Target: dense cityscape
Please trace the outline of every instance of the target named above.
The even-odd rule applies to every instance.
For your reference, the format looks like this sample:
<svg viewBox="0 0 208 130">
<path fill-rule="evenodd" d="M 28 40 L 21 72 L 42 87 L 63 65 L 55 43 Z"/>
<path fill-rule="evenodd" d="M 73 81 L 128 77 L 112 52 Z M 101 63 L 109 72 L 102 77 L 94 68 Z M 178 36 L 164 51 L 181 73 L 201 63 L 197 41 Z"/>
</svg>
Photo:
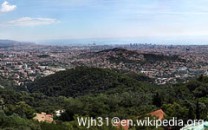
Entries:
<svg viewBox="0 0 208 130">
<path fill-rule="evenodd" d="M 53 74 L 56 72 L 61 71 L 79 66 L 83 66 L 115 69 L 134 72 L 138 74 L 142 74 L 150 78 L 154 79 L 157 84 L 176 83 L 179 81 L 187 82 L 188 80 L 196 77 L 202 75 L 208 75 L 208 62 L 207 53 L 208 46 L 188 46 L 166 45 L 144 44 L 132 44 L 120 45 L 102 45 L 98 46 L 94 45 L 82 46 L 51 46 L 32 44 L 14 45 L 0 48 L 0 75 L 4 78 L 14 81 L 14 85 L 21 86 L 28 82 L 34 81 L 35 79 Z"/>
</svg>

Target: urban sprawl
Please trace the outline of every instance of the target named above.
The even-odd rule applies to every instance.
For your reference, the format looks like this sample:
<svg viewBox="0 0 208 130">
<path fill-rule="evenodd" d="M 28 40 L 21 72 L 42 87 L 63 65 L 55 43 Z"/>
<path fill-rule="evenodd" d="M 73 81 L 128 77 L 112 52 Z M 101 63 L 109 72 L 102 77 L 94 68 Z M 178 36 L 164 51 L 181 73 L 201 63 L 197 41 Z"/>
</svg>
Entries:
<svg viewBox="0 0 208 130">
<path fill-rule="evenodd" d="M 141 74 L 155 80 L 153 81 L 158 84 L 176 83 L 179 81 L 187 82 L 188 80 L 197 76 L 204 75 L 208 75 L 208 59 L 207 54 L 208 46 L 199 46 L 165 45 L 143 44 L 132 43 L 127 45 L 105 45 L 99 46 L 95 45 L 81 46 L 51 46 L 31 44 L 27 44 L 17 45 L 6 47 L 0 47 L 0 77 L 13 81 L 15 86 L 24 86 L 27 82 L 31 82 L 38 78 L 50 75 L 55 73 L 61 71 L 79 66 L 84 66 L 115 69 Z"/>
</svg>

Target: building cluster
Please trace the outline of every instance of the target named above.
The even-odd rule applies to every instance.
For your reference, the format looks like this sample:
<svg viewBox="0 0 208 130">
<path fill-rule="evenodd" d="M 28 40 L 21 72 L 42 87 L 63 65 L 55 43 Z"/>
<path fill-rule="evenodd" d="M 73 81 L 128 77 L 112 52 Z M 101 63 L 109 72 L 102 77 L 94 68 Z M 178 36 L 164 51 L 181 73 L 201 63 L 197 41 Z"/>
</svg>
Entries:
<svg viewBox="0 0 208 130">
<path fill-rule="evenodd" d="M 49 58 L 46 57 L 49 55 L 35 51 L 32 52 L 28 51 L 7 51 L 5 50 L 0 52 L 0 75 L 5 78 L 13 81 L 14 85 L 19 85 L 17 86 L 23 85 L 27 82 L 29 82 L 33 81 L 38 78 L 50 75 L 50 74 L 54 74 L 56 72 L 65 70 L 65 67 L 59 66 L 55 63 L 55 58 L 53 58 L 49 56 Z"/>
</svg>

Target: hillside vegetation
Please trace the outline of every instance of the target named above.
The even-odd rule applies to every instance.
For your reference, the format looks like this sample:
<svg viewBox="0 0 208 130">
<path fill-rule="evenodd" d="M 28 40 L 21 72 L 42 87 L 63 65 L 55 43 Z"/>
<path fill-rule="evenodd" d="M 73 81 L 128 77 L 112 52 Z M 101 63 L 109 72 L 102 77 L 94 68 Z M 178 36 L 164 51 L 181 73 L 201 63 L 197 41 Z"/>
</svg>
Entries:
<svg viewBox="0 0 208 130">
<path fill-rule="evenodd" d="M 27 85 L 30 92 L 40 92 L 46 95 L 51 96 L 58 96 L 75 97 L 90 94 L 100 93 L 116 89 L 116 88 L 123 89 L 123 91 L 129 89 L 136 89 L 140 90 L 144 89 L 139 82 L 139 81 L 124 74 L 122 74 L 118 72 L 107 69 L 92 68 L 82 67 L 77 67 L 79 68 L 72 69 L 65 71 L 59 72 L 53 75 L 37 80 L 31 84 Z"/>
<path fill-rule="evenodd" d="M 136 119 L 139 117 L 146 116 L 146 114 L 158 109 L 162 109 L 166 114 L 166 118 L 176 117 L 185 121 L 189 119 L 202 119 L 207 120 L 208 110 L 208 77 L 202 76 L 185 84 L 166 85 L 160 86 L 146 82 L 146 78 L 135 74 L 126 74 L 112 70 L 106 69 L 89 68 L 84 67 L 77 68 L 61 72 L 55 74 L 35 81 L 35 82 L 28 86 L 30 92 L 8 90 L 6 89 L 0 89 L 0 129 L 7 130 L 5 129 L 20 130 L 59 130 L 86 130 L 86 128 L 78 126 L 76 118 L 77 116 L 98 117 L 119 117 L 122 119 Z M 43 112 L 52 113 L 56 110 L 65 110 L 61 117 L 54 117 L 57 124 L 38 123 L 32 120 L 35 112 Z M 113 127 L 106 127 L 93 127 L 88 130 L 113 130 Z M 146 127 L 136 127 L 131 130 L 149 130 L 154 128 Z M 161 127 L 160 129 L 166 129 Z M 175 129 L 178 130 L 177 126 Z"/>
</svg>

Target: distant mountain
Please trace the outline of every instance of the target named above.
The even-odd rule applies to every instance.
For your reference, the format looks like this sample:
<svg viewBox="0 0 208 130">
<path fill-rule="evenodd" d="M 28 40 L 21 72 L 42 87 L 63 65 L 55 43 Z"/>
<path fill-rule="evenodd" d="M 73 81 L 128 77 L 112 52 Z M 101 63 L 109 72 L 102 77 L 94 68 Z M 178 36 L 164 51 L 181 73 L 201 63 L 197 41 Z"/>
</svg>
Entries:
<svg viewBox="0 0 208 130">
<path fill-rule="evenodd" d="M 31 84 L 27 85 L 30 92 L 40 92 L 46 94 L 44 95 L 53 96 L 59 96 L 74 97 L 81 96 L 89 94 L 101 93 L 102 92 L 113 91 L 117 92 L 122 91 L 126 91 L 134 88 L 138 90 L 142 89 L 140 82 L 135 78 L 133 78 L 129 76 L 112 70 L 106 69 L 93 68 L 83 67 L 77 67 L 79 68 L 72 69 L 65 71 L 59 72 L 53 75 L 37 80 Z"/>
<path fill-rule="evenodd" d="M 22 42 L 11 40 L 0 40 L 0 47 L 2 48 L 3 46 L 3 48 L 7 47 L 20 46 L 25 45 L 32 44 L 34 43 L 28 42 Z"/>
</svg>

